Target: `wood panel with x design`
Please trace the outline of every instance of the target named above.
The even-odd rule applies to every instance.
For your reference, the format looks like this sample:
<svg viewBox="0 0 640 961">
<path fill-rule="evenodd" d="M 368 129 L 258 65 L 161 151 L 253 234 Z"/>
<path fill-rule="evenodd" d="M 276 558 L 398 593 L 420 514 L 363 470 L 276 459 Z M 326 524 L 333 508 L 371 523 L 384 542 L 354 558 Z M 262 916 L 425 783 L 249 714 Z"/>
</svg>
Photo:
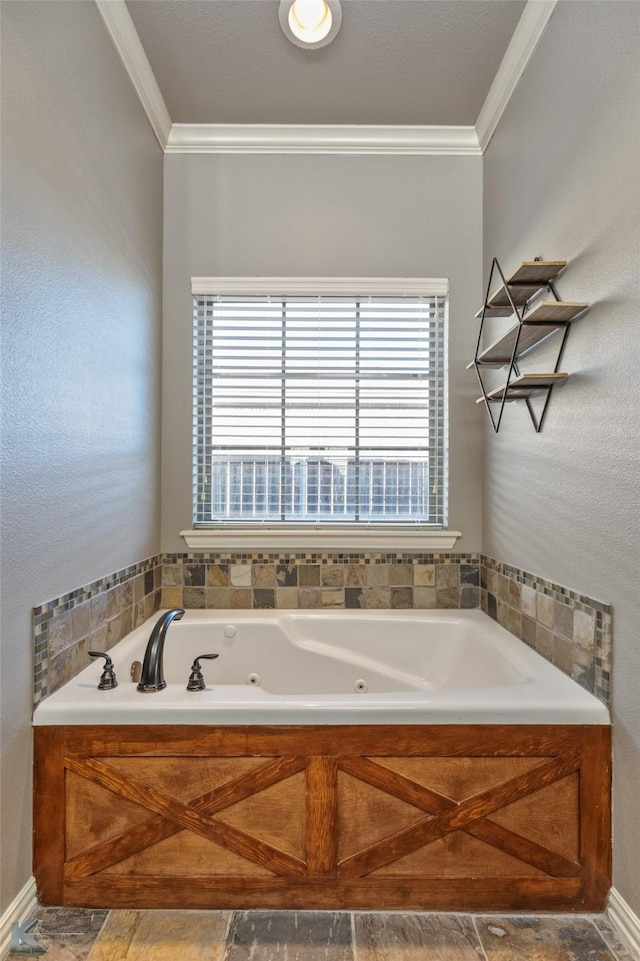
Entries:
<svg viewBox="0 0 640 961">
<path fill-rule="evenodd" d="M 170 906 L 187 894 L 198 905 L 229 903 L 241 906 L 278 906 L 282 891 L 298 906 L 440 906 L 497 904 L 525 906 L 535 897 L 547 906 L 595 906 L 603 900 L 610 872 L 608 730 L 580 728 L 570 733 L 550 728 L 501 728 L 503 743 L 491 753 L 487 732 L 396 727 L 368 729 L 254 729 L 231 729 L 182 730 L 163 745 L 150 729 L 111 728 L 90 737 L 76 729 L 36 733 L 36 798 L 47 791 L 49 806 L 36 814 L 35 874 L 44 903 L 97 904 L 133 904 Z"/>
<path fill-rule="evenodd" d="M 364 876 L 456 830 L 463 831 L 555 877 L 577 877 L 580 872 L 580 864 L 488 819 L 490 814 L 578 770 L 579 762 L 575 757 L 552 758 L 538 763 L 535 767 L 485 789 L 460 803 L 373 761 L 363 757 L 316 758 L 280 757 L 185 802 L 144 781 L 113 770 L 106 761 L 90 758 L 68 758 L 66 768 L 147 809 L 153 816 L 68 860 L 64 872 L 69 880 L 91 876 L 185 829 L 226 848 L 281 877 L 300 880 L 308 876 L 338 875 L 345 878 Z M 307 769 L 307 863 L 215 817 L 217 813 L 293 775 Z M 385 834 L 378 842 L 336 863 L 337 841 L 335 834 L 338 825 L 336 779 L 338 769 L 425 812 L 427 816 L 403 830 Z"/>
</svg>

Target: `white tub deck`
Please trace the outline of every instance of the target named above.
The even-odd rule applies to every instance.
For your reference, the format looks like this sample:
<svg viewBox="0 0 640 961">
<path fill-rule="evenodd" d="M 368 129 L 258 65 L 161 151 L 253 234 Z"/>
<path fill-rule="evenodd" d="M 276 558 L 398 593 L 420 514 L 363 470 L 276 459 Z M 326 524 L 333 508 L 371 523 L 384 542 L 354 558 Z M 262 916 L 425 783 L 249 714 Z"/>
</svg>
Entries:
<svg viewBox="0 0 640 961">
<path fill-rule="evenodd" d="M 610 724 L 606 706 L 483 613 L 476 610 L 325 611 L 243 610 L 191 610 L 169 626 L 164 655 L 166 690 L 152 694 L 139 694 L 129 676 L 132 661 L 141 660 L 157 614 L 110 650 L 120 685 L 113 692 L 96 690 L 103 662 L 89 664 L 80 674 L 41 703 L 35 711 L 34 725 L 145 724 L 277 725 L 340 724 Z M 187 692 L 186 684 L 195 656 L 218 652 L 219 659 L 201 662 L 207 685 L 205 692 Z"/>
</svg>

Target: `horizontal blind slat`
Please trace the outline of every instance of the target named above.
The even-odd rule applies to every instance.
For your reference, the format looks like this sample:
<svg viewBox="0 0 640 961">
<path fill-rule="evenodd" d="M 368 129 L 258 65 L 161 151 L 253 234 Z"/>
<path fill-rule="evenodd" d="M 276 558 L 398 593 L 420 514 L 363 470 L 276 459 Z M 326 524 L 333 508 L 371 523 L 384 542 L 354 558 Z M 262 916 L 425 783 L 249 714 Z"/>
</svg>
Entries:
<svg viewBox="0 0 640 961">
<path fill-rule="evenodd" d="M 194 517 L 197 524 L 252 520 L 311 521 L 357 520 L 382 522 L 399 518 L 418 523 L 442 523 L 443 509 L 445 316 L 443 297 L 265 297 L 261 298 L 200 295 L 194 298 Z"/>
</svg>

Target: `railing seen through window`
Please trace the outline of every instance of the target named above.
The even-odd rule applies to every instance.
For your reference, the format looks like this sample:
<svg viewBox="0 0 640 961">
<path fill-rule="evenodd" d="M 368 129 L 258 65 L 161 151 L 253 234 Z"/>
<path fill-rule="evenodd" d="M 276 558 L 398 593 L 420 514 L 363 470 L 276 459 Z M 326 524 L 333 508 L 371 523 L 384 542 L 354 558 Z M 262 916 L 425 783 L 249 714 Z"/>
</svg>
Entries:
<svg viewBox="0 0 640 961">
<path fill-rule="evenodd" d="M 206 294 L 194 296 L 194 520 L 196 527 L 229 524 L 402 524 L 443 526 L 446 522 L 446 415 L 445 298 L 438 296 L 406 297 L 300 296 L 238 297 Z"/>
</svg>

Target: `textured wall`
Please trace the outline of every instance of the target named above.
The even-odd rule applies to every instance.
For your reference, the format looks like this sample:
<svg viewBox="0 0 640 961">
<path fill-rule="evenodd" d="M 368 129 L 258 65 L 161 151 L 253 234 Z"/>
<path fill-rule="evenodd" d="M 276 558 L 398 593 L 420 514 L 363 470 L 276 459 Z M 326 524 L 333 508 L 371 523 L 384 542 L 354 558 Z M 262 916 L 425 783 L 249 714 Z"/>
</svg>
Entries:
<svg viewBox="0 0 640 961">
<path fill-rule="evenodd" d="M 510 404 L 497 437 L 487 431 L 483 552 L 613 605 L 614 829 L 614 884 L 635 911 L 640 913 L 640 698 L 640 635 L 638 629 L 640 538 L 640 445 L 640 398 L 638 388 L 638 319 L 640 100 L 637 51 L 640 43 L 640 5 L 626 2 L 559 2 L 541 42 L 500 123 L 484 159 L 484 249 L 486 278 L 494 255 L 507 270 L 536 255 L 571 261 L 557 285 L 563 299 L 592 302 L 593 308 L 572 328 L 562 367 L 573 376 L 553 397 L 542 434 L 535 435 L 524 405 Z M 544 369 L 545 350 L 527 364 L 529 369 Z"/>
<path fill-rule="evenodd" d="M 2 911 L 31 876 L 31 792 L 32 608 L 44 601 L 157 552 L 159 489 L 159 388 L 162 243 L 162 153 L 93 3 L 59 2 L 2 3 L 3 417 L 2 611 Z"/>
<path fill-rule="evenodd" d="M 480 550 L 482 413 L 475 407 L 476 386 L 463 369 L 475 346 L 473 314 L 481 297 L 481 158 L 437 157 L 245 156 L 167 155 L 165 165 L 165 220 L 163 382 L 163 551 L 180 552 L 186 548 L 178 532 L 192 525 L 191 465 L 192 461 L 192 307 L 189 282 L 192 276 L 411 276 L 450 278 L 450 528 L 464 532 L 455 549 L 466 553 Z"/>
</svg>

